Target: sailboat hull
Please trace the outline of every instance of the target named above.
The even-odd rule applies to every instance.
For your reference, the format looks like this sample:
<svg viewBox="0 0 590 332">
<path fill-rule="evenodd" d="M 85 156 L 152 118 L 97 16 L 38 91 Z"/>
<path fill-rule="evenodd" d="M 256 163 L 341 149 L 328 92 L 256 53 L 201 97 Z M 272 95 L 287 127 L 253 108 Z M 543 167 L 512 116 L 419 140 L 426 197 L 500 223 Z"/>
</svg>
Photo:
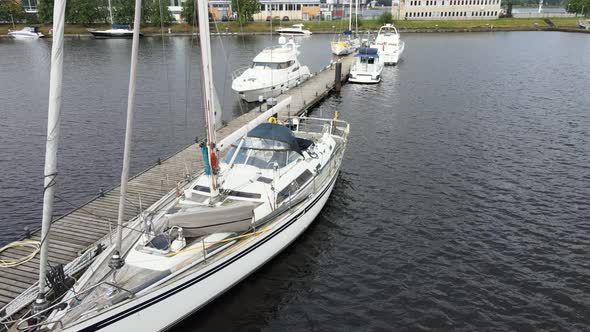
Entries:
<svg viewBox="0 0 590 332">
<path fill-rule="evenodd" d="M 207 269 L 186 277 L 148 296 L 141 297 L 119 308 L 113 309 L 104 314 L 72 327 L 71 330 L 91 331 L 100 329 L 104 331 L 155 331 L 164 329 L 173 325 L 202 308 L 208 303 L 225 292 L 262 266 L 290 244 L 307 229 L 323 208 L 333 189 L 339 171 L 335 171 L 326 185 L 297 209 L 288 215 L 285 219 L 270 232 L 244 249 L 230 255 L 225 259 L 215 263 Z"/>
<path fill-rule="evenodd" d="M 100 31 L 95 30 L 90 32 L 95 38 L 100 39 L 111 39 L 115 38 L 126 39 L 131 39 L 133 36 L 133 31 L 131 30 L 124 30 L 120 31 L 112 30 Z M 142 32 L 139 36 L 143 36 Z"/>
</svg>

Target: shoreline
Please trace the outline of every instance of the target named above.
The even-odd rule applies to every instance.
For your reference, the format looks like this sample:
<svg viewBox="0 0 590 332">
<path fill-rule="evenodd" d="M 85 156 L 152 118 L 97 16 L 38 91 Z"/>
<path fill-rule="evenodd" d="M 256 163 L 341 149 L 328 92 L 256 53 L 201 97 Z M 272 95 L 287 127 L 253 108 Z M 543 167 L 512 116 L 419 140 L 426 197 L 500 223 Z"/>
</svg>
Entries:
<svg viewBox="0 0 590 332">
<path fill-rule="evenodd" d="M 502 31 L 553 31 L 590 33 L 590 31 L 578 28 L 578 17 L 568 18 L 552 17 L 554 18 L 509 18 L 470 20 L 394 20 L 394 24 L 401 33 L 426 32 L 479 32 Z M 236 21 L 228 22 L 216 22 L 212 35 L 242 36 L 257 35 L 270 35 L 271 31 L 282 26 L 301 23 L 314 34 L 339 34 L 343 29 L 343 21 L 302 21 L 280 22 L 251 22 L 243 25 Z M 188 36 L 195 35 L 193 26 L 185 23 L 179 23 L 164 27 L 162 33 L 161 28 L 147 25 L 142 27 L 143 34 L 147 37 L 172 36 Z M 101 24 L 84 25 L 80 24 L 65 24 L 65 37 L 70 38 L 93 38 L 89 31 L 107 29 L 111 25 Z M 375 32 L 383 25 L 376 20 L 360 20 L 358 29 L 361 34 L 367 31 Z M 25 24 L 18 24 L 14 28 L 9 24 L 0 24 L 0 38 L 9 38 L 7 32 L 11 29 L 22 29 Z M 50 38 L 49 32 L 52 27 L 51 23 L 37 25 L 44 34 Z"/>
<path fill-rule="evenodd" d="M 491 32 L 530 31 L 553 32 L 585 33 L 590 34 L 590 30 L 572 28 L 546 27 L 541 28 L 511 27 L 468 27 L 464 28 L 400 28 L 399 33 L 464 33 L 468 32 L 472 33 Z M 170 33 L 144 33 L 144 38 L 167 37 L 187 37 L 196 36 L 198 33 L 176 32 Z M 267 36 L 271 34 L 270 32 L 226 32 L 224 33 L 211 33 L 211 35 L 218 36 L 250 36 L 263 35 Z M 71 39 L 94 39 L 93 35 L 89 33 L 76 34 L 66 33 L 63 37 Z M 312 33 L 321 35 L 330 34 L 334 35 L 339 33 L 332 31 L 317 31 Z M 11 39 L 12 37 L 6 34 L 1 34 L 0 39 Z M 361 33 L 365 33 L 368 30 L 361 30 Z M 51 39 L 51 36 L 46 36 L 45 39 Z M 274 32 L 271 33 L 278 36 L 278 33 Z"/>
</svg>

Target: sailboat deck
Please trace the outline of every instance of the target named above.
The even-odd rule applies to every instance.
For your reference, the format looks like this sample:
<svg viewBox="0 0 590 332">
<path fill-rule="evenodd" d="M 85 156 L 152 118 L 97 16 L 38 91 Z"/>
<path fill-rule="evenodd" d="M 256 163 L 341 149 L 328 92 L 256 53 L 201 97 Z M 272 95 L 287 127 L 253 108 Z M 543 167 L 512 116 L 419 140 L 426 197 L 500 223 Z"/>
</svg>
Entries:
<svg viewBox="0 0 590 332">
<path fill-rule="evenodd" d="M 115 187 L 72 211 L 54 220 L 51 228 L 48 260 L 51 265 L 66 264 L 78 257 L 80 253 L 100 239 L 110 234 L 116 227 L 119 199 L 119 187 Z M 153 204 L 174 188 L 178 182 L 185 178 L 187 171 L 191 174 L 201 171 L 204 167 L 198 146 L 192 144 L 162 162 L 147 169 L 129 180 L 127 205 L 124 216 L 128 220 L 138 215 L 140 204 L 144 209 Z M 282 100 L 290 96 L 292 97 L 290 107 L 277 115 L 281 118 L 304 113 L 328 95 L 334 86 L 335 65 L 321 71 L 299 86 L 282 95 L 277 99 Z M 38 278 L 39 255 L 19 266 L 8 268 L 0 268 L 0 309 L 35 283 Z M 222 139 L 258 116 L 258 106 L 231 121 L 223 128 L 218 131 L 218 138 Z M 0 254 L 0 259 L 15 260 L 31 253 L 28 249 L 16 247 L 8 249 Z M 353 56 L 341 57 L 342 67 L 342 79 L 348 76 Z M 40 229 L 31 232 L 30 239 L 40 241 Z M 261 109 L 266 110 L 266 105 Z M 0 326 L 0 331 L 5 327 Z"/>
</svg>

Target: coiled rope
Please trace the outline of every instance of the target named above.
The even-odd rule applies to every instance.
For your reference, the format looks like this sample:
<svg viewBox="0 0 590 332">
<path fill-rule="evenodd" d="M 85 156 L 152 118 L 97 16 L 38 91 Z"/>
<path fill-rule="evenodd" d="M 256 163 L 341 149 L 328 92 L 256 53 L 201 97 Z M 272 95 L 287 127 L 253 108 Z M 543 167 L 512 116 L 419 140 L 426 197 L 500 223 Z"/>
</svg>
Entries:
<svg viewBox="0 0 590 332">
<path fill-rule="evenodd" d="M 6 250 L 17 247 L 28 247 L 34 249 L 31 253 L 16 260 L 8 260 L 0 259 L 0 268 L 9 268 L 18 266 L 27 262 L 34 258 L 41 248 L 41 242 L 33 240 L 25 240 L 21 241 L 16 241 L 9 244 L 1 248 L 0 249 L 0 254 Z"/>
</svg>

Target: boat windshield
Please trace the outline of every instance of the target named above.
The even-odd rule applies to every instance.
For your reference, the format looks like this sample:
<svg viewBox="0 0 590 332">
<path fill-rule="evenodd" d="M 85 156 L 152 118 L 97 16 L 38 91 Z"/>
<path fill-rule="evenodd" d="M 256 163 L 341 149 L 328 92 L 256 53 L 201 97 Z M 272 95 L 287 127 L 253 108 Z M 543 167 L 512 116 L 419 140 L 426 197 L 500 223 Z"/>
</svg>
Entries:
<svg viewBox="0 0 590 332">
<path fill-rule="evenodd" d="M 279 168 L 286 166 L 300 157 L 300 155 L 294 151 L 290 151 L 288 144 L 278 141 L 246 137 L 240 147 L 239 142 L 233 145 L 225 157 L 224 162 L 229 164 L 236 154 L 234 161 L 234 165 L 250 165 L 262 169 L 272 169 L 275 162 L 277 163 Z M 239 146 L 240 148 L 236 153 Z"/>
<path fill-rule="evenodd" d="M 295 61 L 289 61 L 285 62 L 253 62 L 252 68 L 257 69 L 285 69 L 291 66 L 294 62 Z"/>
<path fill-rule="evenodd" d="M 373 57 L 360 57 L 360 62 L 363 64 L 374 64 L 375 62 L 375 58 Z"/>
</svg>

